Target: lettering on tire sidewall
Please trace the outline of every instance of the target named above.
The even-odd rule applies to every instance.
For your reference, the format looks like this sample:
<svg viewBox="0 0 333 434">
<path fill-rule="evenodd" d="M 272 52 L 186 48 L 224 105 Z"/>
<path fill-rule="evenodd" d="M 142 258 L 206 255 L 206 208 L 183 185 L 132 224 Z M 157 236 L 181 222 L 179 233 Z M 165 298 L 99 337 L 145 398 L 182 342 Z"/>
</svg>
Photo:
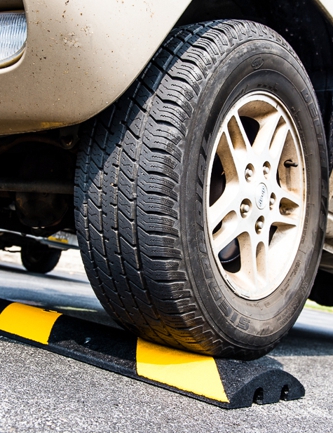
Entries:
<svg viewBox="0 0 333 434">
<path fill-rule="evenodd" d="M 206 230 L 205 215 L 203 208 L 205 201 L 204 192 L 201 186 L 204 182 L 206 168 L 209 155 L 209 143 L 213 143 L 214 134 L 210 134 L 210 139 L 204 138 L 203 144 L 199 158 L 197 175 L 198 179 L 197 198 L 195 204 L 196 226 L 196 236 L 201 275 L 208 291 L 203 300 L 205 307 L 211 314 L 212 318 L 218 318 L 219 327 L 232 336 L 237 330 L 245 335 L 250 334 L 259 338 L 273 334 L 272 317 L 280 330 L 290 322 L 305 302 L 313 276 L 309 275 L 315 268 L 315 262 L 314 257 L 321 248 L 321 237 L 317 236 L 314 247 L 312 243 L 312 233 L 314 221 L 324 221 L 325 210 L 321 209 L 321 202 L 315 196 L 322 186 L 314 186 L 312 173 L 314 164 L 313 157 L 318 159 L 316 176 L 319 180 L 328 167 L 325 158 L 325 140 L 323 134 L 323 129 L 316 102 L 307 86 L 303 85 L 300 91 L 301 98 L 296 99 L 295 104 L 290 104 L 289 108 L 296 124 L 304 148 L 305 162 L 307 173 L 307 187 L 308 195 L 303 230 L 299 248 L 292 266 L 286 275 L 281 285 L 269 296 L 262 300 L 254 301 L 246 300 L 239 297 L 233 292 L 226 276 L 222 276 L 215 262 Z M 248 84 L 234 91 L 237 99 L 252 89 Z M 279 87 L 276 82 L 265 85 L 275 96 L 279 97 Z M 319 147 L 318 151 L 309 148 L 313 141 L 317 142 Z M 217 118 L 221 118 L 226 111 L 225 107 Z M 257 82 L 258 89 L 264 85 Z M 259 317 L 265 318 L 259 321 Z M 259 65 L 259 60 L 255 65 Z M 314 128 L 308 126 L 312 124 Z"/>
</svg>

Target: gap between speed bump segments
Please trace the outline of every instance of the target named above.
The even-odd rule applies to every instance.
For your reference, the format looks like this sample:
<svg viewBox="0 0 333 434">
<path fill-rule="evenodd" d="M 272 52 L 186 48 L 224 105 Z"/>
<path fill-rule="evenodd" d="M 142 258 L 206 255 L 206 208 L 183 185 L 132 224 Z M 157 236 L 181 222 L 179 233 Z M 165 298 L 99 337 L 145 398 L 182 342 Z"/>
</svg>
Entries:
<svg viewBox="0 0 333 434">
<path fill-rule="evenodd" d="M 257 361 L 245 362 L 213 358 L 169 348 L 142 340 L 122 330 L 70 317 L 59 313 L 0 299 L 0 334 L 38 346 L 59 354 L 160 387 L 225 408 L 238 408 L 251 406 L 253 402 L 260 404 L 276 403 L 280 400 L 292 400 L 300 398 L 305 394 L 304 387 L 296 378 L 283 370 L 278 362 L 267 356 Z"/>
</svg>

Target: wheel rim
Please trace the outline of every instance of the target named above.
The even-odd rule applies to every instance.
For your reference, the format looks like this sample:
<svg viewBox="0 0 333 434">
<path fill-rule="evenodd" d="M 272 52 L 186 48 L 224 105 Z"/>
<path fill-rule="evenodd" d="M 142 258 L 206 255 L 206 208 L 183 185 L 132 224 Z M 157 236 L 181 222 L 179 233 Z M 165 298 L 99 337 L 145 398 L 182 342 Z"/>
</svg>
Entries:
<svg viewBox="0 0 333 434">
<path fill-rule="evenodd" d="M 281 101 L 269 94 L 261 92 L 253 92 L 241 98 L 230 110 L 220 126 L 209 160 L 205 183 L 206 228 L 215 260 L 224 279 L 230 288 L 241 297 L 252 300 L 261 299 L 273 293 L 287 275 L 295 259 L 303 230 L 306 202 L 306 176 L 305 163 L 300 138 L 290 113 Z"/>
</svg>

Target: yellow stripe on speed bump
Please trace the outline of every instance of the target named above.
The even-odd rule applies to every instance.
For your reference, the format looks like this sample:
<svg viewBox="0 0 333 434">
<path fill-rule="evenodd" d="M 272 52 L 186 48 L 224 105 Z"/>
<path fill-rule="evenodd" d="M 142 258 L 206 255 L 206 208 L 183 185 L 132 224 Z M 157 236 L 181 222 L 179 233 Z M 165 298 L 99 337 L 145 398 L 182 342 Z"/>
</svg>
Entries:
<svg viewBox="0 0 333 434">
<path fill-rule="evenodd" d="M 1 330 L 8 333 L 15 339 L 23 339 L 56 353 L 123 375 L 199 399 L 224 408 L 251 407 L 255 393 L 259 389 L 264 390 L 264 403 L 275 403 L 281 399 L 281 391 L 288 390 L 287 400 L 298 399 L 305 395 L 304 387 L 298 380 L 282 370 L 259 362 L 239 362 L 231 360 L 215 359 L 211 357 L 198 355 L 164 347 L 138 339 L 124 331 L 92 323 L 55 312 L 0 299 L 0 336 L 2 336 Z"/>
<path fill-rule="evenodd" d="M 189 353 L 182 351 L 165 347 L 145 341 L 139 338 L 137 344 L 137 372 L 140 376 L 189 392 L 222 402 L 228 403 L 229 401 L 224 390 L 216 364 L 213 357 Z"/>
<path fill-rule="evenodd" d="M 54 323 L 61 314 L 56 312 L 43 310 L 43 309 L 17 303 L 12 303 L 3 310 L 0 315 L 0 329 L 8 333 L 12 334 L 44 344 L 47 344 Z"/>
</svg>

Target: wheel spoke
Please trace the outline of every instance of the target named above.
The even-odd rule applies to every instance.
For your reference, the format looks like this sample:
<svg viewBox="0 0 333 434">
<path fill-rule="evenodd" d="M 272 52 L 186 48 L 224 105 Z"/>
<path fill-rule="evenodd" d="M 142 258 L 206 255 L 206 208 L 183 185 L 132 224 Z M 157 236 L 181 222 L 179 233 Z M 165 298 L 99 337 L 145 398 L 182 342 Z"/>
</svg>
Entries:
<svg viewBox="0 0 333 434">
<path fill-rule="evenodd" d="M 245 286 L 247 284 L 251 286 L 251 294 L 257 286 L 258 273 L 257 264 L 257 244 L 252 236 L 248 233 L 244 233 L 238 238 L 240 249 L 241 265 L 240 276 L 243 281 Z"/>
<path fill-rule="evenodd" d="M 267 242 L 260 242 L 257 247 L 256 254 L 257 267 L 258 273 L 258 277 L 261 281 L 261 287 L 267 284 L 269 277 L 269 267 L 268 256 L 269 252 L 268 239 L 268 235 L 267 238 Z"/>
<path fill-rule="evenodd" d="M 237 278 L 241 284 L 246 289 L 243 294 L 248 298 L 256 297 L 264 287 L 269 284 L 269 270 L 270 272 L 268 236 L 269 231 L 266 230 L 259 238 L 253 233 L 245 233 L 239 236 L 238 239 L 240 248 L 241 264 L 241 269 L 237 274 Z"/>
<path fill-rule="evenodd" d="M 228 124 L 228 130 L 234 149 L 245 152 L 249 152 L 251 145 L 249 139 L 245 130 L 243 124 L 237 111 L 235 111 Z"/>
<path fill-rule="evenodd" d="M 240 218 L 235 212 L 230 212 L 224 219 L 221 227 L 213 236 L 213 248 L 216 254 L 218 255 L 220 251 L 230 244 L 230 242 L 234 240 L 242 232 Z"/>
<path fill-rule="evenodd" d="M 291 191 L 287 191 L 286 189 L 282 188 L 278 188 L 276 191 L 279 202 L 284 201 L 288 201 L 294 207 L 300 207 L 302 202 L 301 196 Z"/>
<path fill-rule="evenodd" d="M 272 218 L 272 224 L 278 227 L 281 226 L 287 226 L 294 227 L 298 225 L 298 215 L 295 213 L 286 211 L 286 213 L 285 214 L 280 212 L 275 213 L 273 217 Z"/>
<path fill-rule="evenodd" d="M 211 232 L 213 232 L 217 225 L 222 222 L 227 215 L 233 211 L 237 212 L 236 211 L 240 204 L 239 203 L 238 192 L 239 188 L 237 183 L 233 183 L 235 184 L 228 185 L 226 189 L 217 201 L 213 205 L 209 207 L 208 214 L 208 224 Z"/>
<path fill-rule="evenodd" d="M 280 117 L 278 123 L 276 124 L 276 128 L 272 137 L 269 149 L 271 156 L 271 161 L 276 162 L 277 166 L 279 162 L 290 131 L 288 124 Z"/>
<path fill-rule="evenodd" d="M 294 227 L 299 224 L 299 218 L 302 200 L 298 195 L 292 192 L 286 190 L 282 188 L 276 189 L 277 197 L 274 205 L 270 214 L 270 219 L 271 223 L 277 226 L 284 225 L 288 225 Z"/>
<path fill-rule="evenodd" d="M 284 144 L 285 127 L 286 127 L 285 123 L 281 117 L 281 114 L 278 112 L 273 112 L 264 118 L 260 123 L 260 128 L 253 144 L 253 148 L 257 154 L 265 152 L 270 151 L 275 158 L 280 158 L 275 154 L 279 154 L 279 144 L 281 147 L 280 153 L 281 152 Z"/>
<path fill-rule="evenodd" d="M 221 161 L 226 178 L 227 183 L 239 181 L 241 175 L 239 166 L 242 159 L 242 149 L 237 146 L 237 141 L 233 142 L 234 138 L 231 137 L 228 130 L 227 130 L 222 133 L 216 152 Z"/>
</svg>

